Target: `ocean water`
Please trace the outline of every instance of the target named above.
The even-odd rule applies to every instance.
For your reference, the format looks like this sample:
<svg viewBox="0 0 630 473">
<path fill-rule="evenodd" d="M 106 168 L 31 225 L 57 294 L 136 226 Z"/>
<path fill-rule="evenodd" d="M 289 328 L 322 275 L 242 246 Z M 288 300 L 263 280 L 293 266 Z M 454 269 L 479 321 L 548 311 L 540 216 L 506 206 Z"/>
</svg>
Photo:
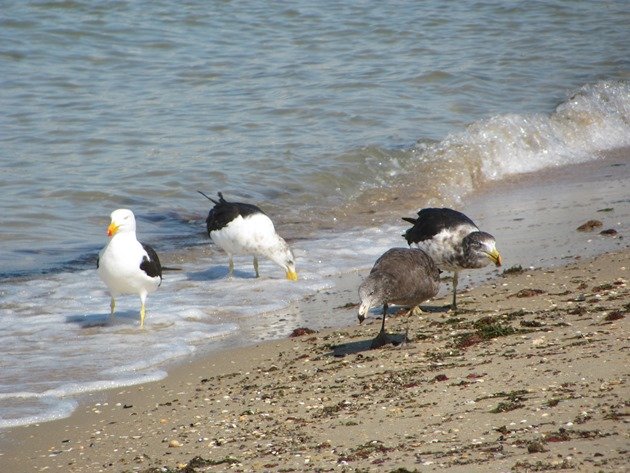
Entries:
<svg viewBox="0 0 630 473">
<path fill-rule="evenodd" d="M 465 206 L 477 191 L 499 189 L 505 180 L 525 173 L 570 170 L 597 161 L 606 150 L 630 146 L 630 65 L 627 27 L 630 17 L 626 2 L 529 2 L 517 5 L 476 1 L 378 2 L 315 4 L 299 1 L 288 4 L 189 1 L 179 2 L 25 1 L 2 6 L 0 17 L 0 343 L 0 428 L 68 416 L 85 393 L 162 378 L 169 363 L 210 349 L 283 336 L 306 321 L 288 307 L 332 285 L 333 275 L 367 269 L 386 248 L 403 243 L 400 218 L 428 205 Z M 261 205 L 296 251 L 300 282 L 283 281 L 281 271 L 268 262 L 261 263 L 262 279 L 253 279 L 250 258 L 237 258 L 236 278 L 226 281 L 227 258 L 208 241 L 203 223 L 210 204 L 196 190 Z M 108 319 L 109 298 L 94 269 L 96 254 L 105 243 L 109 212 L 122 206 L 135 210 L 140 238 L 156 248 L 164 265 L 181 269 L 167 272 L 162 287 L 148 298 L 147 328 L 137 328 L 139 301 L 131 296 L 119 299 L 117 318 Z M 510 229 L 487 229 L 508 243 Z M 473 220 L 493 223 L 482 206 Z M 308 321 L 309 325 L 324 326 L 344 321 Z"/>
</svg>

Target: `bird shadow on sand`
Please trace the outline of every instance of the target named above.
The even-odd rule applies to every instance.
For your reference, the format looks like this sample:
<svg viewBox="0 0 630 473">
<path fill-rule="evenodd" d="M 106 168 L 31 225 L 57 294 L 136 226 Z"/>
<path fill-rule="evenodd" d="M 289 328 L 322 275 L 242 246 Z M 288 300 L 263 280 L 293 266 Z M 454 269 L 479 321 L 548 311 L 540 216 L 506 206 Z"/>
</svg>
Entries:
<svg viewBox="0 0 630 473">
<path fill-rule="evenodd" d="M 332 351 L 326 355 L 336 357 L 341 357 L 366 351 L 375 350 L 372 347 L 373 338 L 368 339 L 339 344 L 332 347 Z M 399 346 L 409 342 L 408 333 L 392 333 L 388 332 L 387 334 L 391 342 L 377 349 L 389 346 Z M 449 312 L 451 306 L 422 306 L 423 315 L 440 314 L 444 314 Z M 399 307 L 395 307 L 389 309 L 387 318 L 398 318 L 413 317 L 413 315 L 407 315 L 409 309 L 403 309 Z M 378 327 L 381 315 L 378 308 L 374 308 L 369 312 L 379 317 L 374 319 L 374 338 L 378 335 Z"/>
<path fill-rule="evenodd" d="M 88 314 L 82 315 L 72 315 L 66 316 L 65 322 L 69 324 L 74 324 L 83 329 L 87 329 L 97 327 L 104 327 L 123 326 L 138 325 L 139 321 L 139 316 L 137 311 L 130 310 L 126 311 L 117 312 L 113 318 L 109 313 Z"/>
<path fill-rule="evenodd" d="M 338 358 L 367 351 L 377 350 L 386 346 L 398 346 L 408 341 L 406 333 L 395 334 L 387 333 L 392 342 L 382 347 L 374 349 L 372 346 L 373 338 L 357 341 L 339 344 L 332 347 L 332 351 L 328 355 Z M 378 328 L 375 332 L 375 337 L 378 333 Z"/>
<path fill-rule="evenodd" d="M 224 279 L 228 279 L 228 273 L 229 271 L 227 266 L 214 266 L 206 270 L 194 272 L 188 272 L 186 275 L 188 280 L 195 281 L 210 281 Z M 235 279 L 255 279 L 254 273 L 235 269 L 232 278 Z"/>
<path fill-rule="evenodd" d="M 421 308 L 423 313 L 428 315 L 429 314 L 443 314 L 447 313 L 452 310 L 451 309 L 451 304 L 446 304 L 448 305 L 432 306 L 424 306 Z"/>
</svg>

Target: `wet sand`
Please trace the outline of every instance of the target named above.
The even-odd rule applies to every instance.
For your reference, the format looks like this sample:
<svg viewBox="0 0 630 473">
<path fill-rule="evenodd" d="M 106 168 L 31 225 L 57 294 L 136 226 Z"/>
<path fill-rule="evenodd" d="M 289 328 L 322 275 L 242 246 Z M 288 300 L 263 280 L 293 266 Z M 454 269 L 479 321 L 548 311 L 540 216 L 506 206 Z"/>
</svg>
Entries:
<svg viewBox="0 0 630 473">
<path fill-rule="evenodd" d="M 423 316 L 409 318 L 392 310 L 386 328 L 402 340 L 407 332 L 410 343 L 369 351 L 368 346 L 380 326 L 377 310 L 362 326 L 356 325 L 357 288 L 364 273 L 339 275 L 335 289 L 324 291 L 290 309 L 303 312 L 305 324 L 329 316 L 332 326 L 302 336 L 209 354 L 202 359 L 191 359 L 170 370 L 168 379 L 159 382 L 90 395 L 70 418 L 8 430 L 0 433 L 0 471 L 15 473 L 41 471 L 85 472 L 326 471 L 454 471 L 458 472 L 575 470 L 582 471 L 626 471 L 630 469 L 627 414 L 630 290 L 627 285 L 630 256 L 628 234 L 627 152 L 602 162 L 585 179 L 561 173 L 545 182 L 534 176 L 524 177 L 494 189 L 491 197 L 481 192 L 464 209 L 485 229 L 492 228 L 506 262 L 507 275 L 493 270 L 468 273 L 460 285 L 481 284 L 459 297 L 460 310 L 455 314 L 442 308 L 450 300 L 449 285 L 445 283 L 438 298 L 425 304 Z M 579 232 L 576 228 L 590 219 L 600 219 L 602 226 Z M 610 228 L 617 234 L 599 234 Z"/>
</svg>

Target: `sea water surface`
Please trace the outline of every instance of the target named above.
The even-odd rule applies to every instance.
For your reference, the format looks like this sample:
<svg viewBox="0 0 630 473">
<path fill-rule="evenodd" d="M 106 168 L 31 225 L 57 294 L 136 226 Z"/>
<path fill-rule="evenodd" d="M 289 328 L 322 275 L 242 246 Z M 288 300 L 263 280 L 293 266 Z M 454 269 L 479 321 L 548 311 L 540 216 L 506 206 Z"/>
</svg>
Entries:
<svg viewBox="0 0 630 473">
<path fill-rule="evenodd" d="M 630 146 L 630 69 L 627 2 L 500 2 L 462 1 L 313 3 L 123 1 L 112 2 L 43 0 L 8 3 L 0 11 L 0 347 L 0 428 L 68 416 L 83 393 L 159 379 L 170 362 L 207 349 L 284 336 L 301 323 L 299 311 L 278 317 L 277 312 L 331 285 L 334 274 L 365 269 L 387 248 L 403 243 L 400 217 L 428 205 L 463 207 L 472 194 L 518 174 L 576 167 L 598 159 L 605 150 Z M 261 205 L 296 251 L 300 281 L 291 284 L 269 261 L 261 264 L 262 279 L 253 279 L 250 258 L 238 258 L 235 278 L 226 281 L 227 259 L 206 237 L 203 223 L 210 205 L 196 190 Z M 137 216 L 139 237 L 156 248 L 164 264 L 180 270 L 166 272 L 162 287 L 148 298 L 147 328 L 138 329 L 139 302 L 134 295 L 119 299 L 117 318 L 108 319 L 109 298 L 94 269 L 97 252 L 105 243 L 110 211 L 130 207 Z M 322 327 L 335 322 L 308 322 Z"/>
</svg>

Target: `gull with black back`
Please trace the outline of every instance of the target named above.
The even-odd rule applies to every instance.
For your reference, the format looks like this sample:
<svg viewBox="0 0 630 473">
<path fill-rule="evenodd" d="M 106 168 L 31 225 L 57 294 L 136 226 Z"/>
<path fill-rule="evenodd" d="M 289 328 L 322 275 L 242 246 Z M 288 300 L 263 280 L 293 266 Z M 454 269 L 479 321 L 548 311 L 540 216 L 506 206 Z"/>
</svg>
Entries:
<svg viewBox="0 0 630 473">
<path fill-rule="evenodd" d="M 97 271 L 100 278 L 104 281 L 108 288 L 111 296 L 110 309 L 110 316 L 114 315 L 116 304 L 116 297 L 123 294 L 138 294 L 141 300 L 140 321 L 141 328 L 144 324 L 145 314 L 145 303 L 148 294 L 155 291 L 160 285 L 162 281 L 162 268 L 157 254 L 152 247 L 137 240 L 135 215 L 128 209 L 118 209 L 111 213 L 111 221 L 107 233 L 110 238 L 108 243 L 99 254 L 97 262 Z"/>
<path fill-rule="evenodd" d="M 232 276 L 234 268 L 233 256 L 242 254 L 253 255 L 253 264 L 256 277 L 259 277 L 259 271 L 258 256 L 266 257 L 281 267 L 285 272 L 287 279 L 295 282 L 298 278 L 295 267 L 295 259 L 292 251 L 284 239 L 277 234 L 272 220 L 258 207 L 252 204 L 226 201 L 221 192 L 218 193 L 219 199 L 218 201 L 209 197 L 202 192 L 197 191 L 216 205 L 210 210 L 206 220 L 207 232 L 213 242 L 228 254 L 229 262 L 228 278 Z"/>
<path fill-rule="evenodd" d="M 459 272 L 465 269 L 481 268 L 491 263 L 500 266 L 502 262 L 500 254 L 496 247 L 495 238 L 488 233 L 480 231 L 471 219 L 462 213 L 449 208 L 426 208 L 419 211 L 417 218 L 402 218 L 414 225 L 402 235 L 410 246 L 422 249 L 433 259 L 439 268 L 453 272 L 453 295 L 451 309 L 457 309 L 456 296 Z"/>
</svg>

